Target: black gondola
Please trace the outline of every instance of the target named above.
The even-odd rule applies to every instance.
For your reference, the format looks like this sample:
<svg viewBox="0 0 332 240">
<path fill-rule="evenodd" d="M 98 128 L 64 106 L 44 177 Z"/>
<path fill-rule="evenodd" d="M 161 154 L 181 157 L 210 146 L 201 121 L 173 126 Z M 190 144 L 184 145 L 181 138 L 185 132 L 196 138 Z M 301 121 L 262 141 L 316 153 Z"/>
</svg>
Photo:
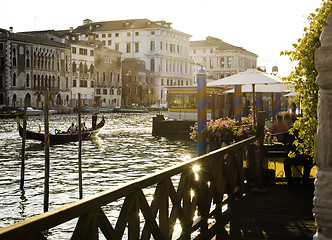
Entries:
<svg viewBox="0 0 332 240">
<path fill-rule="evenodd" d="M 78 131 L 74 133 L 63 132 L 56 130 L 56 133 L 54 134 L 49 133 L 50 144 L 58 144 L 71 142 L 75 142 L 79 140 L 79 136 Z M 82 131 L 82 140 L 86 140 L 91 138 L 94 136 L 96 136 L 101 129 L 105 124 L 105 121 L 104 116 L 102 119 L 96 127 L 95 129 L 90 129 Z M 40 133 L 27 130 L 26 133 L 26 139 L 30 139 L 37 140 L 44 142 L 44 133 Z M 19 125 L 19 133 L 22 138 L 23 132 L 23 128 L 20 123 Z"/>
</svg>

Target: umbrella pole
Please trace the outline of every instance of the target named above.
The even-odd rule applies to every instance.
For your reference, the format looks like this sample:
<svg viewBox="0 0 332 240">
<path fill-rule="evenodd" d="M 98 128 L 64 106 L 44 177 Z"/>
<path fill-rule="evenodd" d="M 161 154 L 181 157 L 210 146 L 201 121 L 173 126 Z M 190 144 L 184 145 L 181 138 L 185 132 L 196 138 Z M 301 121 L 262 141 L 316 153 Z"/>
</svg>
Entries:
<svg viewBox="0 0 332 240">
<path fill-rule="evenodd" d="M 252 97 L 253 101 L 252 105 L 253 109 L 253 117 L 254 125 L 256 125 L 256 108 L 255 104 L 256 106 L 255 91 L 255 84 L 252 84 L 252 92 L 253 96 Z"/>
<path fill-rule="evenodd" d="M 272 118 L 272 124 L 274 121 L 274 116 L 275 118 L 274 113 L 274 103 L 273 96 L 273 92 L 271 92 L 271 98 L 272 112 L 271 114 Z"/>
</svg>

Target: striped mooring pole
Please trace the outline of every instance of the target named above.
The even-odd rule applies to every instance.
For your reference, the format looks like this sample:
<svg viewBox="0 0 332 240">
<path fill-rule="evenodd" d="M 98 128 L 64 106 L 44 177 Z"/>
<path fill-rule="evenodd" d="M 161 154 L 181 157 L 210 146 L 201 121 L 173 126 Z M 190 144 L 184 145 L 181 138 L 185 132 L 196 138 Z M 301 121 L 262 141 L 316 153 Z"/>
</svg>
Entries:
<svg viewBox="0 0 332 240">
<path fill-rule="evenodd" d="M 275 107 L 275 112 L 274 116 L 279 112 L 281 111 L 281 93 L 276 93 L 275 97 L 276 99 L 275 103 L 276 109 Z"/>
<path fill-rule="evenodd" d="M 202 155 L 206 153 L 206 140 L 203 135 L 203 132 L 206 126 L 207 103 L 206 97 L 207 99 L 206 91 L 207 93 L 206 78 L 207 74 L 203 68 L 203 64 L 202 63 L 201 68 L 197 74 L 197 83 L 198 89 L 197 87 L 198 94 L 197 115 L 198 120 L 197 121 L 197 128 L 197 154 L 198 156 Z"/>
<path fill-rule="evenodd" d="M 258 112 L 263 110 L 263 103 L 262 94 L 261 92 L 257 92 L 256 95 L 256 118 L 258 118 Z"/>
<path fill-rule="evenodd" d="M 234 85 L 234 117 L 236 121 L 241 121 L 242 102 L 242 97 L 241 99 L 242 91 L 242 86 L 240 85 Z"/>
</svg>

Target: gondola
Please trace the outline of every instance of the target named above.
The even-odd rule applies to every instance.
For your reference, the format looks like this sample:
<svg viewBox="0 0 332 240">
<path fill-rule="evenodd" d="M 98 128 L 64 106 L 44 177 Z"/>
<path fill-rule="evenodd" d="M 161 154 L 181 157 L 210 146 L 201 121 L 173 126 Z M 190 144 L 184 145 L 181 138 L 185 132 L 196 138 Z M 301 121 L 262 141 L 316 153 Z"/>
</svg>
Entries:
<svg viewBox="0 0 332 240">
<path fill-rule="evenodd" d="M 75 142 L 79 140 L 79 136 L 78 131 L 74 133 L 70 133 L 61 131 L 56 129 L 54 134 L 50 133 L 49 132 L 49 136 L 50 144 L 58 144 L 71 142 Z M 96 127 L 95 129 L 90 129 L 82 131 L 82 140 L 86 140 L 92 138 L 94 135 L 95 137 L 104 125 L 105 125 L 105 121 L 104 116 L 102 119 Z M 27 130 L 26 133 L 26 139 L 30 139 L 37 140 L 44 142 L 44 133 L 40 133 Z M 20 123 L 19 125 L 18 123 L 19 129 L 19 133 L 22 138 L 23 132 L 23 128 Z"/>
</svg>

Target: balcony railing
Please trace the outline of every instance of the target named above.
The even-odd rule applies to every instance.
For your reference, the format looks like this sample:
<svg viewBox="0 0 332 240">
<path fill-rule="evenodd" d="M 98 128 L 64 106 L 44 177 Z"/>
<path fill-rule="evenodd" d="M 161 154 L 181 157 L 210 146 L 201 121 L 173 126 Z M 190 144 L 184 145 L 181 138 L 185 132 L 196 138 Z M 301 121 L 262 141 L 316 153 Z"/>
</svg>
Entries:
<svg viewBox="0 0 332 240">
<path fill-rule="evenodd" d="M 253 137 L 215 151 L 162 171 L 110 189 L 85 199 L 80 200 L 4 228 L 0 229 L 0 239 L 45 239 L 42 232 L 78 217 L 77 225 L 73 231 L 71 239 L 99 239 L 99 228 L 106 239 L 124 239 L 126 228 L 128 232 L 128 239 L 148 239 L 152 236 L 156 239 L 210 239 L 217 234 L 225 235 L 225 228 L 230 219 L 231 204 L 237 198 L 241 198 L 244 187 L 244 162 L 254 155 L 252 146 L 257 138 Z M 101 207 L 124 198 L 120 213 L 115 225 L 112 224 Z M 143 190 L 149 188 L 155 190 L 153 196 L 145 194 Z M 178 226 L 180 230 L 175 230 Z"/>
</svg>

